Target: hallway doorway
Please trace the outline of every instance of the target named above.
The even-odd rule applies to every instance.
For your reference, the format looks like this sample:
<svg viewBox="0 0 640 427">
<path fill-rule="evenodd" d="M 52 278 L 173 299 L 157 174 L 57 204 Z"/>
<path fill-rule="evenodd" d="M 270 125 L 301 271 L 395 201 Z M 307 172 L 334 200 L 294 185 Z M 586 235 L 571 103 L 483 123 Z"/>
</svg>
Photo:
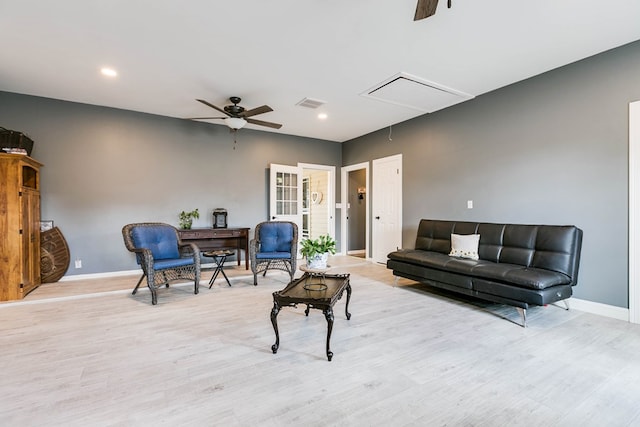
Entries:
<svg viewBox="0 0 640 427">
<path fill-rule="evenodd" d="M 341 227 L 341 254 L 355 256 L 367 259 L 370 257 L 369 248 L 369 243 L 370 239 L 369 234 L 369 163 L 361 163 L 354 165 L 343 167 L 341 175 L 342 194 L 341 198 L 342 202 Z"/>
</svg>

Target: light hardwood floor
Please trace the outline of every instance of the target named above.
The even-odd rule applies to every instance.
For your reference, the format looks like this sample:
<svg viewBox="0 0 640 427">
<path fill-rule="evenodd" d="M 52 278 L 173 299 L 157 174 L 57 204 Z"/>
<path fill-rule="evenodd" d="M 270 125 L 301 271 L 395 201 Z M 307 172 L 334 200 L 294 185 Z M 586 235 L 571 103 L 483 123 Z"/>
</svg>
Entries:
<svg viewBox="0 0 640 427">
<path fill-rule="evenodd" d="M 442 295 L 404 279 L 394 288 L 392 275 L 386 268 L 355 257 L 333 257 L 336 272 L 350 272 L 353 291 L 348 322 L 344 315 L 344 299 L 336 304 L 331 347 L 335 357 L 328 363 L 325 353 L 326 322 L 321 312 L 314 310 L 305 318 L 304 307 L 282 309 L 278 317 L 281 341 L 277 355 L 270 351 L 275 338 L 269 318 L 273 292 L 285 286 L 288 276 L 281 272 L 269 272 L 256 288 L 244 268 L 228 267 L 233 287 L 219 279 L 210 291 L 207 284 L 210 273 L 204 275 L 199 296 L 189 285 L 175 285 L 159 292 L 158 305 L 152 307 L 148 291 L 129 294 L 139 276 L 77 281 L 43 285 L 22 301 L 0 304 L 0 363 L 3 368 L 0 384 L 0 426 L 256 426 L 635 426 L 640 425 L 640 326 L 582 312 L 551 307 L 530 309 L 527 329 L 518 326 L 519 316 L 514 309 Z"/>
</svg>

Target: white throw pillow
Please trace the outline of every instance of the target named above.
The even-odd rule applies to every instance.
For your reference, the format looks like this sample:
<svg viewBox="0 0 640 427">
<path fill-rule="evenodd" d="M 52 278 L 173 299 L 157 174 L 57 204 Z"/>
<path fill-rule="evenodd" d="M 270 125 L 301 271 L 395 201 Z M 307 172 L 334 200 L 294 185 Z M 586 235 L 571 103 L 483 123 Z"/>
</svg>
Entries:
<svg viewBox="0 0 640 427">
<path fill-rule="evenodd" d="M 478 251 L 479 241 L 480 235 L 478 234 L 465 235 L 451 234 L 451 251 L 448 256 L 450 256 L 473 259 L 474 260 L 479 260 Z"/>
</svg>

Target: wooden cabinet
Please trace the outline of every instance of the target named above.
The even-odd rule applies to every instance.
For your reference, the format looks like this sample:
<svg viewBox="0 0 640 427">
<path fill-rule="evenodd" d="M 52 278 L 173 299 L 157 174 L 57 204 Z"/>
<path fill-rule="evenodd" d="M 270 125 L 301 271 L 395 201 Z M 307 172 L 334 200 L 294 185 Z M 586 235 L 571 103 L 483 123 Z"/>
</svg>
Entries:
<svg viewBox="0 0 640 427">
<path fill-rule="evenodd" d="M 16 300 L 22 298 L 41 283 L 40 272 L 40 169 L 42 164 L 26 156 L 17 154 L 0 154 L 0 301 Z"/>
</svg>

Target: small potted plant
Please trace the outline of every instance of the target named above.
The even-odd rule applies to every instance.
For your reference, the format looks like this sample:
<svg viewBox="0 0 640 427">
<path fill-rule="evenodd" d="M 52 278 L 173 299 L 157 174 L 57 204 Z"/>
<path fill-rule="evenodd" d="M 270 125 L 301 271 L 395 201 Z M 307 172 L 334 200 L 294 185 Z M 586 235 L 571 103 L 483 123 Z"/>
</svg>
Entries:
<svg viewBox="0 0 640 427">
<path fill-rule="evenodd" d="M 192 225 L 193 219 L 198 219 L 199 217 L 199 212 L 197 208 L 195 210 L 188 212 L 182 211 L 179 215 L 179 225 L 181 229 L 191 229 Z"/>
<path fill-rule="evenodd" d="M 323 269 L 327 267 L 328 254 L 336 254 L 336 242 L 329 234 L 320 236 L 316 239 L 307 239 L 302 241 L 300 251 L 302 256 L 306 258 L 308 268 L 317 269 Z"/>
</svg>

